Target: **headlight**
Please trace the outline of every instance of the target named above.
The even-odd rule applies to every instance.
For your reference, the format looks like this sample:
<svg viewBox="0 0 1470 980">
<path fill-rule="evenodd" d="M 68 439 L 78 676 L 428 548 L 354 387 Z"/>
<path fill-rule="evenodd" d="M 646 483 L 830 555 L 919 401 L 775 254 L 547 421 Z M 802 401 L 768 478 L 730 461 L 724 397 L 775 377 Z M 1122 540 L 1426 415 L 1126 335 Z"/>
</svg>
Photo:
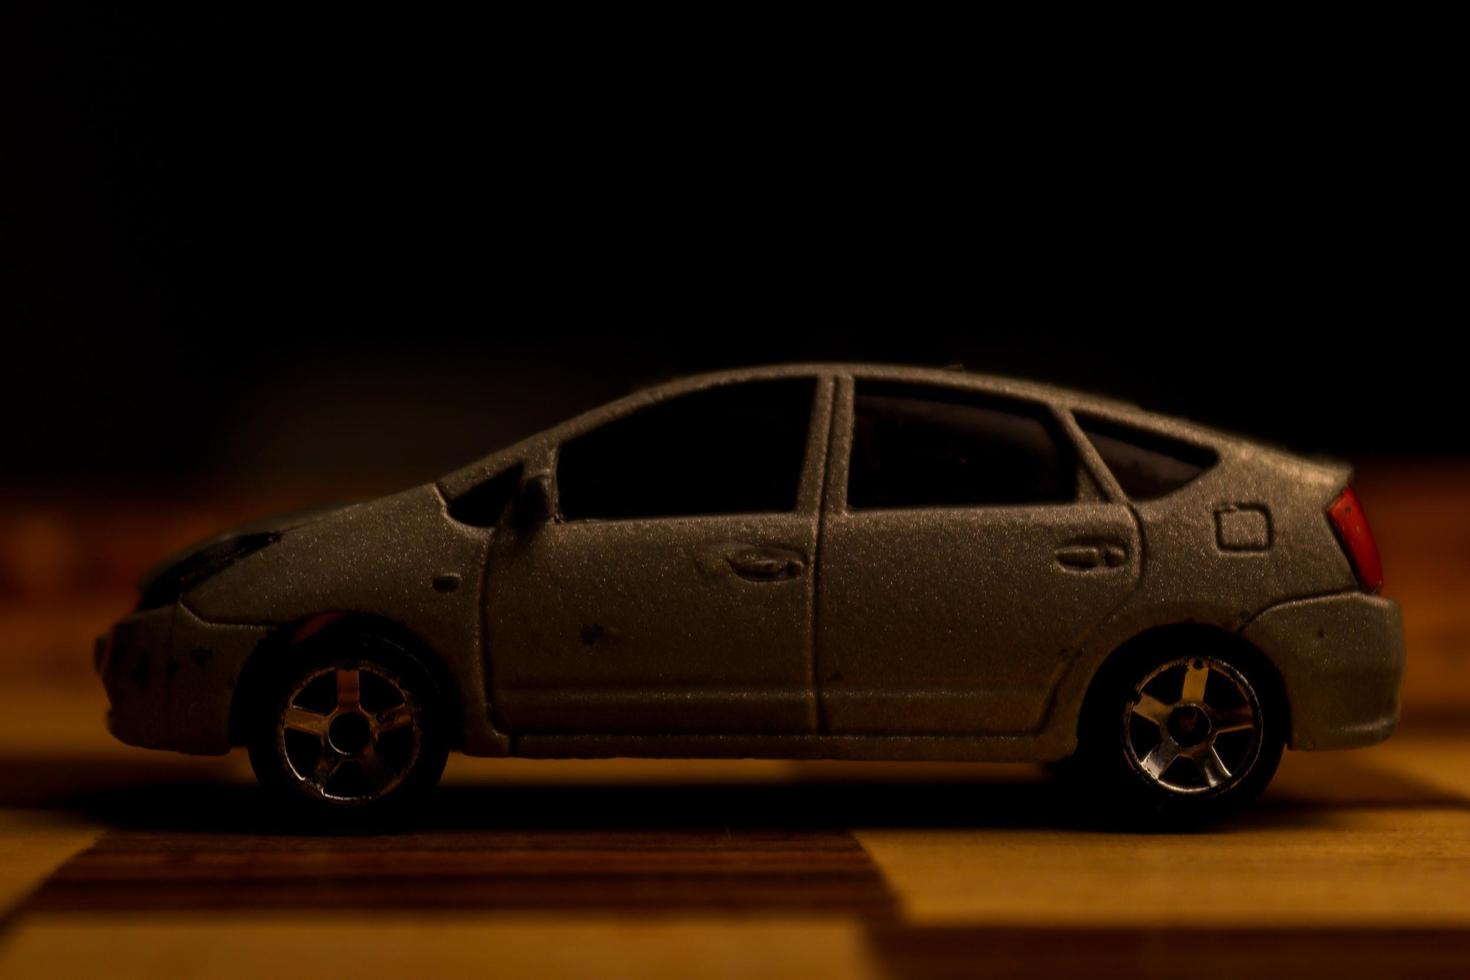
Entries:
<svg viewBox="0 0 1470 980">
<path fill-rule="evenodd" d="M 177 562 L 144 584 L 142 596 L 137 607 L 138 611 L 169 605 L 195 586 L 249 555 L 279 540 L 280 533 L 266 532 L 237 536 L 210 545 Z"/>
</svg>

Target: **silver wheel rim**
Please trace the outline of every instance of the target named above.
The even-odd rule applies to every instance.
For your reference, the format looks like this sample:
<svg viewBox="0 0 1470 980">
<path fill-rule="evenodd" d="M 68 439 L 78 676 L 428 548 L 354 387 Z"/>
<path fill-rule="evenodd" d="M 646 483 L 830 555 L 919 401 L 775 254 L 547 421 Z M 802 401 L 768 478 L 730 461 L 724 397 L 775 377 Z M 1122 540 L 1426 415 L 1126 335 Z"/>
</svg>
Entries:
<svg viewBox="0 0 1470 980">
<path fill-rule="evenodd" d="M 337 804 L 362 804 L 381 798 L 400 785 L 416 765 L 422 746 L 423 732 L 420 710 L 410 691 L 396 676 L 376 663 L 353 663 L 326 667 L 306 675 L 290 690 L 276 728 L 277 745 L 290 777 L 312 796 Z"/>
<path fill-rule="evenodd" d="M 1123 714 L 1123 738 L 1128 761 L 1145 780 L 1174 794 L 1220 793 L 1238 784 L 1253 767 L 1261 746 L 1262 712 L 1256 693 L 1245 677 L 1226 662 L 1207 657 L 1185 657 L 1162 664 L 1137 683 Z"/>
</svg>

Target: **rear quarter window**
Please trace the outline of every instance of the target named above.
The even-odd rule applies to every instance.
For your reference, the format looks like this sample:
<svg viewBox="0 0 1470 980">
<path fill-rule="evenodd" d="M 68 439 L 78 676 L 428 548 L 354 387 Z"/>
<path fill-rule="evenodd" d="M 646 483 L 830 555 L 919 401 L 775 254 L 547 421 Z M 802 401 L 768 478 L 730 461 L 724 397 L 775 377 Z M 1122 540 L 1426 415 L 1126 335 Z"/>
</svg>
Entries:
<svg viewBox="0 0 1470 980">
<path fill-rule="evenodd" d="M 1074 413 L 1077 422 L 1128 497 L 1137 501 L 1157 499 L 1180 489 L 1216 464 L 1219 457 L 1213 450 L 1154 432 L 1080 413 Z"/>
</svg>

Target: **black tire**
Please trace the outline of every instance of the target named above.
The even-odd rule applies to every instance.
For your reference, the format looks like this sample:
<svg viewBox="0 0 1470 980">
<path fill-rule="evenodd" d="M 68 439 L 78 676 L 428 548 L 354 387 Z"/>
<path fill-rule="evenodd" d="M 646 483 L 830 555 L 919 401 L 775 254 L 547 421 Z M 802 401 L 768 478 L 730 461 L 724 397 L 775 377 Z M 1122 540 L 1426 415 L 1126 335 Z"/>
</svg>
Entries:
<svg viewBox="0 0 1470 980">
<path fill-rule="evenodd" d="M 390 640 L 354 629 L 325 632 L 289 650 L 257 703 L 256 717 L 250 720 L 249 755 L 256 777 L 267 792 L 298 815 L 342 822 L 401 815 L 437 785 L 447 758 L 445 700 L 428 674 L 406 650 Z"/>
<path fill-rule="evenodd" d="M 1214 820 L 1259 796 L 1276 772 L 1284 746 L 1284 712 L 1273 672 L 1248 652 L 1223 644 L 1189 644 L 1187 648 L 1157 649 L 1145 655 L 1125 658 L 1117 669 L 1104 672 L 1087 701 L 1080 731 L 1078 752 L 1066 767 L 1074 772 L 1087 804 L 1104 818 L 1183 828 Z"/>
</svg>

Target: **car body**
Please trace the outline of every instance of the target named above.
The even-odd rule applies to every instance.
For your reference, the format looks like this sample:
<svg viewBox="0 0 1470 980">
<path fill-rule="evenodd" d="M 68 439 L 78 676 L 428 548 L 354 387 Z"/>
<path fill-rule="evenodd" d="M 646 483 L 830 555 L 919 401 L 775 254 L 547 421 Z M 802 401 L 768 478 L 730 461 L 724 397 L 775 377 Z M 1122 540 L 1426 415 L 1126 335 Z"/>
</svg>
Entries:
<svg viewBox="0 0 1470 980">
<path fill-rule="evenodd" d="M 99 641 L 96 659 L 111 701 L 110 729 L 130 745 L 219 754 L 248 741 L 262 686 L 317 636 L 345 626 L 385 636 L 422 667 L 443 707 L 445 744 L 474 755 L 750 757 L 937 760 L 1060 761 L 1077 752 L 1089 694 L 1117 653 L 1166 634 L 1179 651 L 1220 644 L 1249 653 L 1287 745 L 1304 750 L 1361 746 L 1385 739 L 1395 727 L 1404 644 L 1397 605 L 1375 594 L 1381 573 L 1343 464 L 1315 461 L 1089 395 L 962 371 L 821 363 L 719 372 L 644 390 L 520 442 L 436 481 L 381 499 L 237 529 L 154 572 L 138 609 Z"/>
</svg>

